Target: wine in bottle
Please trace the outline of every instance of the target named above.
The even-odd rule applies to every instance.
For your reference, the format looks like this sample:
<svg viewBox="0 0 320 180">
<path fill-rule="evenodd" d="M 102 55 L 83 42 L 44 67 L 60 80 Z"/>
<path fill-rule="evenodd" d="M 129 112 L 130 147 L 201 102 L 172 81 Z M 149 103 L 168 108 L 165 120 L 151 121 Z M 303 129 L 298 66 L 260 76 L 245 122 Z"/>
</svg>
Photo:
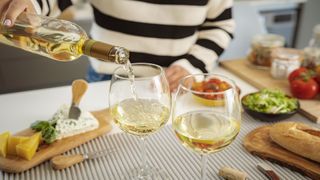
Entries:
<svg viewBox="0 0 320 180">
<path fill-rule="evenodd" d="M 26 13 L 24 11 L 17 19 L 14 25 L 11 27 L 0 25 L 0 42 L 12 46 L 20 48 L 27 51 L 51 58 L 52 59 L 65 62 L 74 60 L 78 58 L 82 55 L 90 56 L 98 59 L 102 61 L 108 61 L 120 64 L 126 64 L 129 59 L 129 52 L 124 48 L 89 39 L 85 31 L 81 27 L 74 23 L 68 21 Z"/>
</svg>

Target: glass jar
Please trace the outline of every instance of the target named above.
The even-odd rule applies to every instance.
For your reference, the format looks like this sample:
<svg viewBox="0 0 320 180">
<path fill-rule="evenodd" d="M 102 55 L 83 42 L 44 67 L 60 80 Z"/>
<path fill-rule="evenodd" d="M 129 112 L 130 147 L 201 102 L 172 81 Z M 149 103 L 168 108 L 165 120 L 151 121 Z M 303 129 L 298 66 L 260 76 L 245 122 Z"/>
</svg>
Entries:
<svg viewBox="0 0 320 180">
<path fill-rule="evenodd" d="M 309 41 L 309 45 L 305 48 L 304 49 L 304 57 L 303 66 L 308 68 L 311 69 L 315 69 L 316 67 L 316 66 L 320 65 L 320 24 L 319 24 L 313 28 L 313 36 L 311 40 Z"/>
<path fill-rule="evenodd" d="M 291 72 L 296 69 L 300 67 L 303 57 L 303 53 L 302 53 L 298 50 L 286 48 L 278 48 L 272 52 L 272 59 L 271 74 L 273 78 L 278 79 L 286 79 Z"/>
<path fill-rule="evenodd" d="M 251 51 L 248 57 L 248 59 L 253 65 L 265 67 L 270 67 L 271 65 L 271 61 L 272 57 L 271 56 L 272 50 L 276 48 L 283 47 L 285 43 L 285 38 L 282 36 L 274 34 L 265 34 L 261 35 L 255 35 L 251 43 Z"/>
</svg>

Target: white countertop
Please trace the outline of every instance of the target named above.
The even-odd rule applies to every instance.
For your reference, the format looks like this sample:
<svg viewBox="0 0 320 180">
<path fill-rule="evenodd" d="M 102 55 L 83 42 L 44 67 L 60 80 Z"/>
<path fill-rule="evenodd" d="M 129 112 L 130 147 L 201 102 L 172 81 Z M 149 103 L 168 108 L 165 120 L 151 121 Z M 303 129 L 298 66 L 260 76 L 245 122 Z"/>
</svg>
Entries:
<svg viewBox="0 0 320 180">
<path fill-rule="evenodd" d="M 132 136 L 123 135 L 117 126 L 113 126 L 112 132 L 105 136 L 96 139 L 86 146 L 81 146 L 72 150 L 72 154 L 83 152 L 93 151 L 97 148 L 106 147 L 118 147 L 120 153 L 114 155 L 110 153 L 110 157 L 85 162 L 62 171 L 55 171 L 51 170 L 50 163 L 46 162 L 31 170 L 24 173 L 16 174 L 0 173 L 0 179 L 19 179 L 23 180 L 28 179 L 40 180 L 45 179 L 56 180 L 61 179 L 66 180 L 74 178 L 79 180 L 92 179 L 115 179 L 128 171 L 127 166 L 133 163 L 137 166 L 140 158 L 139 153 L 140 150 L 137 145 L 136 139 Z M 26 128 L 36 120 L 44 120 L 50 118 L 60 105 L 64 103 L 70 103 L 71 99 L 71 86 L 65 86 L 63 87 L 53 88 L 29 91 L 0 95 L 1 122 L 0 133 L 9 130 L 13 133 Z M 268 123 L 254 120 L 246 114 L 243 114 L 243 121 L 241 130 L 237 138 L 227 150 L 215 154 L 208 162 L 211 169 L 210 179 L 216 179 L 218 170 L 218 167 L 226 166 L 233 167 L 248 173 L 252 177 L 262 179 L 267 179 L 259 170 L 255 168 L 256 164 L 260 162 L 266 163 L 274 169 L 276 169 L 282 179 L 307 179 L 307 178 L 288 169 L 272 163 L 263 160 L 246 152 L 242 145 L 242 140 L 247 133 L 260 126 Z M 191 167 L 197 162 L 195 154 L 183 149 L 175 140 L 169 125 L 153 136 L 150 136 L 149 141 L 158 141 L 152 146 L 148 145 L 149 162 L 156 163 L 156 167 L 161 167 L 172 174 L 173 179 L 195 179 L 193 174 L 197 174 L 199 170 Z M 82 109 L 93 110 L 99 110 L 107 107 L 107 89 L 109 81 L 90 84 L 88 90 L 83 99 L 80 105 Z M 256 89 L 227 71 L 221 68 L 217 68 L 215 72 L 227 76 L 235 81 L 242 91 L 242 95 L 256 91 Z M 309 120 L 296 113 L 290 120 L 304 122 L 314 125 Z M 187 168 L 188 173 L 184 173 Z"/>
<path fill-rule="evenodd" d="M 43 89 L 13 93 L 0 95 L 0 108 L 1 120 L 0 133 L 6 131 L 14 133 L 29 127 L 31 123 L 37 120 L 46 120 L 52 117 L 55 111 L 64 103 L 69 104 L 71 101 L 71 86 L 64 86 L 53 88 Z M 109 81 L 102 81 L 104 82 L 90 83 L 88 90 L 82 100 L 80 106 L 82 109 L 91 111 L 98 110 L 108 107 L 108 93 Z M 242 95 L 255 91 L 257 89 L 223 69 L 219 67 L 215 71 L 216 73 L 223 74 L 235 80 L 235 81 L 242 91 Z M 118 128 L 114 126 L 112 133 L 119 132 Z"/>
</svg>

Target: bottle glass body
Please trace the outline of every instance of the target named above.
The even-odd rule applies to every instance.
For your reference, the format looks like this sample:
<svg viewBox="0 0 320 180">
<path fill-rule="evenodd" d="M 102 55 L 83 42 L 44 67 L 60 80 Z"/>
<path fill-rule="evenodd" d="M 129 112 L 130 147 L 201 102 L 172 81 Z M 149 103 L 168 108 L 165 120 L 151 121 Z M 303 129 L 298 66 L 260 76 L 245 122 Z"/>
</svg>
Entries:
<svg viewBox="0 0 320 180">
<path fill-rule="evenodd" d="M 309 42 L 309 45 L 305 48 L 304 49 L 304 57 L 303 66 L 311 69 L 315 69 L 316 67 L 320 65 L 320 24 L 316 26 L 315 27 L 313 31 L 313 36 Z"/>
<path fill-rule="evenodd" d="M 82 55 L 82 46 L 88 38 L 85 31 L 79 26 L 73 23 L 67 21 L 45 17 L 40 16 L 31 14 L 23 13 L 18 17 L 14 27 L 10 27 L 0 26 L 0 41 L 5 44 L 13 46 L 38 54 L 60 61 L 70 61 L 75 59 Z"/>
<path fill-rule="evenodd" d="M 23 49 L 27 51 L 51 58 L 52 59 L 65 62 L 75 60 L 83 54 L 94 57 L 102 61 L 112 61 L 121 64 L 125 64 L 129 59 L 129 52 L 124 48 L 107 44 L 102 42 L 92 40 L 88 38 L 86 32 L 81 27 L 74 23 L 68 21 L 35 15 L 35 14 L 22 13 L 17 19 L 13 27 L 0 26 L 0 42 L 5 44 Z"/>
</svg>

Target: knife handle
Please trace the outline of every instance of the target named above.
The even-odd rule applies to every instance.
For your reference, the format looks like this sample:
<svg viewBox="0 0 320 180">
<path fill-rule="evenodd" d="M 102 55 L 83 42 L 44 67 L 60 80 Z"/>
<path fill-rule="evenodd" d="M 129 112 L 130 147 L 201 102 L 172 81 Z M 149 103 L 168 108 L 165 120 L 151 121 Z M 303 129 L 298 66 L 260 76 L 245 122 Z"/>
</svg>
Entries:
<svg viewBox="0 0 320 180">
<path fill-rule="evenodd" d="M 265 171 L 265 175 L 271 180 L 280 180 L 279 176 L 273 171 Z"/>
<path fill-rule="evenodd" d="M 220 176 L 226 179 L 231 180 L 247 180 L 248 178 L 247 172 L 246 174 L 245 172 L 229 167 L 225 166 L 225 167 L 220 168 L 218 174 Z"/>
<path fill-rule="evenodd" d="M 81 99 L 85 93 L 88 87 L 88 83 L 84 80 L 80 79 L 73 81 L 72 86 L 72 103 L 75 105 L 79 105 Z"/>
<path fill-rule="evenodd" d="M 75 155 L 59 155 L 52 158 L 51 161 L 52 167 L 56 170 L 60 170 L 69 167 L 73 165 L 81 162 L 85 159 L 83 155 L 79 154 Z"/>
<path fill-rule="evenodd" d="M 269 180 L 280 180 L 280 178 L 272 168 L 268 165 L 264 163 L 258 163 L 257 166 L 258 170 L 259 170 L 268 177 Z"/>
</svg>

